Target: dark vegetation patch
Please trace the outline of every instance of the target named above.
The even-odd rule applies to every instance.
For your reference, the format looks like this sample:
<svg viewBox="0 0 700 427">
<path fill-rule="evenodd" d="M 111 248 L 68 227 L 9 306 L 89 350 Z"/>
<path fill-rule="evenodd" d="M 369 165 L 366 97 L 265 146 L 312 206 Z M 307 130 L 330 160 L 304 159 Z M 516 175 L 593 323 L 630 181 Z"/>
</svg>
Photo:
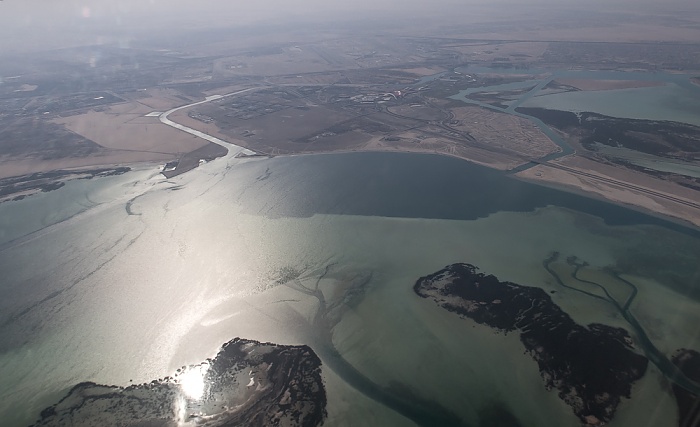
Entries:
<svg viewBox="0 0 700 427">
<path fill-rule="evenodd" d="M 164 170 L 162 173 L 165 177 L 170 178 L 189 171 L 199 166 L 200 160 L 211 161 L 227 154 L 228 150 L 220 145 L 210 142 L 210 143 L 184 155 L 179 160 L 167 163 L 164 169 L 176 168 L 172 170 Z"/>
<path fill-rule="evenodd" d="M 679 427 L 700 427 L 700 396 L 693 394 L 686 390 L 674 384 L 673 390 L 679 409 Z M 672 358 L 672 362 L 689 378 L 700 384 L 700 352 L 690 349 L 679 349 Z"/>
<path fill-rule="evenodd" d="M 326 417 L 326 394 L 321 375 L 321 360 L 308 346 L 285 346 L 236 338 L 223 345 L 216 357 L 194 366 L 182 367 L 175 375 L 147 383 L 125 387 L 103 385 L 87 382 L 76 385 L 57 403 L 43 410 L 35 426 L 90 425 L 110 425 L 169 426 L 182 424 L 183 420 L 192 425 L 221 426 L 271 426 L 312 427 L 321 425 Z M 186 394 L 180 386 L 182 378 L 193 372 L 201 376 L 204 383 L 201 397 L 195 398 Z M 254 384 L 248 385 L 251 378 Z"/>
<path fill-rule="evenodd" d="M 129 167 L 117 167 L 115 168 L 101 168 L 86 170 L 57 170 L 49 172 L 41 172 L 15 177 L 0 179 L 0 198 L 19 193 L 47 192 L 57 190 L 65 185 L 65 181 L 73 179 L 91 179 L 97 177 L 102 177 L 120 175 L 131 170 Z M 21 200 L 28 196 L 25 193 L 12 199 L 13 200 Z"/>
<path fill-rule="evenodd" d="M 469 264 L 461 263 L 450 265 L 435 273 L 421 278 L 414 284 L 414 291 L 421 297 L 431 299 L 447 310 L 503 332 L 517 332 L 528 353 L 537 363 L 547 389 L 557 389 L 559 397 L 571 407 L 578 418 L 586 425 L 601 425 L 610 421 L 623 397 L 630 399 L 632 384 L 645 374 L 648 360 L 633 349 L 631 338 L 626 330 L 600 324 L 579 325 L 556 305 L 543 289 L 499 281 L 495 276 L 477 272 L 477 268 Z"/>
<path fill-rule="evenodd" d="M 516 111 L 538 118 L 547 124 L 561 130 L 569 132 L 575 130 L 583 136 L 581 143 L 588 150 L 595 151 L 595 144 L 599 143 L 613 147 L 621 147 L 661 157 L 679 158 L 689 160 L 700 158 L 700 127 L 676 122 L 619 118 L 611 117 L 589 112 L 577 114 L 571 112 L 536 108 L 518 107 Z"/>
</svg>

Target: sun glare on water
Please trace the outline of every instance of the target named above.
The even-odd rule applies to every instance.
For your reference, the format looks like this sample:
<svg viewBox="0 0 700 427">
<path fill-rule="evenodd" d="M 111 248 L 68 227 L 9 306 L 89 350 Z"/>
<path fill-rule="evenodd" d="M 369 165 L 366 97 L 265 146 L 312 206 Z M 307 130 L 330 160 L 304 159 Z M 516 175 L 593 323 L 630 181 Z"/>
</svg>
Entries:
<svg viewBox="0 0 700 427">
<path fill-rule="evenodd" d="M 183 373 L 178 379 L 181 388 L 186 397 L 190 399 L 198 400 L 202 398 L 204 394 L 206 386 L 205 378 L 209 367 L 205 364 L 200 366 L 196 366 Z"/>
</svg>

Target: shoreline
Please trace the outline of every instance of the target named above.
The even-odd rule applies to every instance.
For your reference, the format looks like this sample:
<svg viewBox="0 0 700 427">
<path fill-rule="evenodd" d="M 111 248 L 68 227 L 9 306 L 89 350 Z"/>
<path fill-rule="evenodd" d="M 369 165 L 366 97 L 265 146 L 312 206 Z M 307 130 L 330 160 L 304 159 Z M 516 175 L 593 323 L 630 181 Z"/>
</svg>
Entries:
<svg viewBox="0 0 700 427">
<path fill-rule="evenodd" d="M 73 168 L 69 167 L 56 169 L 44 172 L 37 172 L 4 178 L 0 178 L 0 203 L 19 201 L 40 193 L 54 191 L 60 189 L 68 182 L 80 179 L 90 179 L 123 174 L 128 172 L 152 169 L 160 164 L 155 162 L 139 162 L 137 163 L 126 163 L 110 164 Z"/>
<path fill-rule="evenodd" d="M 576 156 L 564 156 L 575 162 L 569 167 L 562 167 L 558 162 L 548 163 L 547 156 L 535 158 L 513 151 L 503 152 L 471 145 L 436 147 L 408 144 L 388 144 L 378 136 L 352 148 L 319 149 L 315 147 L 307 151 L 296 151 L 293 146 L 287 153 L 271 154 L 276 151 L 273 145 L 269 153 L 251 147 L 249 141 L 236 138 L 231 141 L 221 133 L 210 134 L 212 130 L 200 129 L 177 122 L 167 117 L 198 105 L 268 88 L 264 85 L 244 88 L 222 95 L 210 95 L 201 100 L 171 108 L 157 115 L 158 121 L 168 127 L 202 140 L 209 144 L 180 155 L 177 159 L 166 162 L 160 173 L 167 179 L 197 168 L 202 162 L 243 157 L 267 157 L 374 152 L 426 154 L 448 156 L 505 173 L 527 182 L 622 206 L 696 230 L 700 229 L 700 210 L 694 201 L 694 190 L 666 188 L 673 182 L 649 176 L 639 176 L 641 181 L 632 179 L 626 180 L 623 168 L 615 167 L 619 174 L 613 170 L 602 170 L 594 165 L 584 169 L 577 167 Z M 76 158 L 66 158 L 51 164 L 44 164 L 40 169 L 51 169 L 0 179 L 0 190 L 4 190 L 0 201 L 17 200 L 39 192 L 57 189 L 73 178 L 66 170 L 71 168 L 61 166 L 75 164 Z M 37 188 L 29 192 L 25 191 L 38 176 L 49 175 Z M 84 171 L 96 170 L 100 166 L 90 165 L 76 169 Z M 116 163 L 120 166 L 133 164 L 129 160 Z M 155 159 L 142 159 L 153 165 Z M 50 177 L 58 172 L 65 172 L 54 178 Z"/>
<path fill-rule="evenodd" d="M 395 149 L 385 147 L 363 148 L 344 150 L 336 150 L 275 154 L 269 154 L 262 152 L 256 152 L 252 155 L 239 155 L 241 146 L 231 144 L 239 149 L 237 154 L 231 155 L 231 150 L 225 155 L 216 158 L 210 161 L 216 161 L 220 159 L 235 158 L 245 159 L 252 158 L 261 159 L 266 158 L 308 156 L 359 153 L 397 153 L 411 155 L 435 155 L 453 158 L 504 173 L 515 179 L 533 184 L 624 207 L 674 224 L 695 232 L 700 232 L 700 217 L 695 222 L 686 216 L 668 214 L 650 208 L 642 203 L 633 203 L 620 198 L 606 197 L 601 193 L 588 190 L 579 185 L 570 184 L 534 177 L 524 176 L 520 173 L 516 174 L 507 174 L 511 170 L 504 166 L 500 167 L 455 154 L 428 150 Z M 162 165 L 162 162 L 144 161 L 146 162 L 128 163 L 89 167 L 57 169 L 52 172 L 63 171 L 79 175 L 100 169 L 116 169 L 122 167 L 137 168 L 141 166 L 148 168 Z M 17 192 L 0 199 L 0 204 L 12 200 L 12 196 L 22 196 Z M 76 176 L 68 179 L 58 179 L 52 182 L 66 182 L 80 177 Z M 31 173 L 23 176 L 8 178 L 32 177 Z M 163 174 L 166 180 L 178 174 L 170 176 Z M 186 173 L 197 167 L 181 172 Z M 35 192 L 26 196 L 28 197 L 39 192 Z M 577 178 L 572 174 L 566 174 L 572 177 Z M 525 160 L 520 164 L 527 164 Z M 251 149 L 243 147 L 246 151 Z M 548 166 L 544 164 L 540 166 Z"/>
<path fill-rule="evenodd" d="M 514 179 L 552 189 L 566 192 L 587 198 L 608 203 L 619 206 L 669 222 L 700 234 L 700 223 L 697 224 L 687 219 L 676 216 L 668 215 L 651 209 L 640 204 L 635 204 L 629 203 L 619 200 L 607 198 L 600 194 L 592 191 L 588 191 L 581 187 L 570 185 L 528 177 L 516 175 L 510 175 Z"/>
<path fill-rule="evenodd" d="M 524 176 L 517 174 L 508 174 L 511 178 L 548 188 L 561 191 L 591 199 L 608 203 L 630 209 L 683 227 L 696 232 L 700 233 L 700 218 L 697 224 L 690 220 L 682 217 L 669 215 L 662 212 L 656 211 L 642 204 L 635 204 L 627 202 L 623 200 L 605 197 L 599 193 L 588 191 L 581 187 L 570 185 Z M 261 157 L 273 158 L 276 157 L 287 157 L 359 153 L 398 153 L 410 155 L 435 155 L 453 158 L 505 173 L 509 170 L 499 169 L 492 166 L 474 161 L 468 158 L 446 153 L 402 150 L 386 150 L 358 149 L 356 150 L 346 150 L 326 151 L 272 155 L 261 154 Z"/>
<path fill-rule="evenodd" d="M 211 95 L 200 101 L 173 108 L 159 115 L 159 119 L 162 123 L 226 148 L 228 152 L 222 158 L 236 157 L 240 154 L 246 154 L 269 157 L 308 154 L 363 152 L 396 152 L 443 155 L 460 159 L 475 164 L 515 175 L 526 176 L 533 173 L 533 169 L 540 169 L 548 166 L 547 162 L 540 165 L 517 172 L 519 168 L 531 163 L 533 159 L 520 157 L 517 153 L 500 153 L 472 146 L 460 147 L 467 152 L 452 148 L 445 151 L 435 149 L 402 145 L 393 147 L 380 145 L 383 140 L 374 138 L 362 145 L 348 150 L 343 149 L 317 150 L 306 152 L 295 152 L 279 154 L 269 154 L 249 147 L 245 140 L 236 139 L 233 143 L 199 130 L 168 119 L 170 114 L 213 101 L 249 92 L 254 92 L 265 88 L 265 86 L 253 86 L 222 95 Z M 673 222 L 694 229 L 700 229 L 700 215 L 695 206 L 683 206 L 684 209 L 696 209 L 688 212 L 667 206 L 669 202 L 678 204 L 671 199 L 683 200 L 674 191 L 666 193 L 641 185 L 609 176 L 596 170 L 594 175 L 601 177 L 587 187 L 583 183 L 579 185 L 573 183 L 563 184 L 557 179 L 553 188 L 615 204 Z M 536 178 L 541 175 L 536 173 L 536 177 L 529 177 L 528 181 L 535 184 L 547 186 L 549 180 Z M 563 171 L 557 171 L 559 175 L 564 174 L 567 179 L 581 180 L 576 174 Z M 652 85 L 658 82 L 633 81 L 634 87 Z M 615 85 L 631 83 L 614 81 Z M 660 209 L 653 209 L 651 203 L 657 205 Z M 614 187 L 626 188 L 621 192 Z M 608 81 L 597 81 L 597 83 L 612 83 Z M 177 175 L 176 168 L 170 175 Z M 641 197 L 634 193 L 645 193 Z M 630 190 L 634 196 L 630 199 Z M 660 203 L 658 199 L 666 199 Z M 596 187 L 601 192 L 595 192 Z"/>
<path fill-rule="evenodd" d="M 640 189 L 626 187 L 627 181 L 620 181 L 620 186 L 606 179 L 613 179 L 597 170 L 587 173 L 592 177 L 582 176 L 559 169 L 555 166 L 543 163 L 525 171 L 512 175 L 516 179 L 538 185 L 575 194 L 625 207 L 658 218 L 663 219 L 696 231 L 700 231 L 700 209 L 679 203 L 683 200 L 693 204 L 692 200 L 677 194 L 670 194 L 639 184 L 633 184 Z M 673 184 L 667 181 L 660 180 L 661 183 Z M 675 197 L 679 202 L 673 201 Z"/>
</svg>

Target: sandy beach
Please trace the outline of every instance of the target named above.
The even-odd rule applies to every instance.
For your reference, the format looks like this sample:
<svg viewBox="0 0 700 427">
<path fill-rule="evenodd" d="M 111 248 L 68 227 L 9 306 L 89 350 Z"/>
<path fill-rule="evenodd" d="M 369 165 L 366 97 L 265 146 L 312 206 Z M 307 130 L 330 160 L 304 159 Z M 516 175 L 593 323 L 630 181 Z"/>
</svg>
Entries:
<svg viewBox="0 0 700 427">
<path fill-rule="evenodd" d="M 516 174 L 516 177 L 537 183 L 580 193 L 585 195 L 604 199 L 613 203 L 672 218 L 700 227 L 700 209 L 663 197 L 666 196 L 693 204 L 700 200 L 700 194 L 696 191 L 676 184 L 623 168 L 606 165 L 581 157 L 571 156 L 549 162 L 553 165 L 542 164 Z M 638 189 L 619 185 L 605 180 L 617 180 L 623 183 L 633 183 Z M 585 173 L 587 175 L 580 175 L 552 166 L 561 166 Z"/>
</svg>

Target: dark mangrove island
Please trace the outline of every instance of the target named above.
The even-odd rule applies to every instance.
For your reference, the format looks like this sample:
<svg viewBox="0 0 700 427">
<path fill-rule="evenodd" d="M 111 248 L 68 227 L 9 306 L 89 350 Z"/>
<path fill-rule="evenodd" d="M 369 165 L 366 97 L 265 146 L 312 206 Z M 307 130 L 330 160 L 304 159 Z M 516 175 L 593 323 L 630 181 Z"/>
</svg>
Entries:
<svg viewBox="0 0 700 427">
<path fill-rule="evenodd" d="M 540 288 L 524 286 L 509 282 L 501 282 L 494 276 L 477 272 L 477 267 L 464 263 L 450 265 L 435 273 L 418 279 L 413 289 L 422 298 L 429 298 L 445 309 L 503 332 L 519 332 L 521 341 L 528 352 L 537 363 L 547 389 L 557 388 L 559 397 L 571 407 L 578 418 L 586 425 L 602 425 L 612 419 L 622 397 L 630 398 L 632 384 L 645 374 L 648 360 L 634 350 L 631 338 L 626 330 L 601 324 L 579 325 L 556 305 L 548 294 Z"/>
<path fill-rule="evenodd" d="M 321 376 L 321 361 L 308 346 L 285 346 L 236 338 L 223 345 L 217 356 L 200 364 L 179 369 L 174 376 L 124 388 L 87 382 L 78 384 L 59 402 L 43 410 L 35 426 L 167 426 L 180 425 L 185 422 L 201 426 L 286 426 L 311 427 L 321 425 L 326 417 L 326 395 Z"/>
<path fill-rule="evenodd" d="M 700 427 L 700 396 L 692 393 L 684 388 L 674 384 L 673 390 L 679 409 L 679 427 Z M 696 382 L 700 383 L 700 352 L 690 349 L 680 349 L 672 357 L 672 363 L 678 367 L 688 378 Z"/>
<path fill-rule="evenodd" d="M 21 200 L 33 194 L 53 191 L 63 187 L 66 181 L 74 179 L 90 179 L 98 177 L 103 177 L 121 175 L 132 170 L 128 167 L 113 167 L 111 168 L 83 169 L 73 170 L 69 169 L 46 172 L 38 172 L 28 175 L 0 179 L 0 202 L 9 200 L 16 201 Z"/>
</svg>

